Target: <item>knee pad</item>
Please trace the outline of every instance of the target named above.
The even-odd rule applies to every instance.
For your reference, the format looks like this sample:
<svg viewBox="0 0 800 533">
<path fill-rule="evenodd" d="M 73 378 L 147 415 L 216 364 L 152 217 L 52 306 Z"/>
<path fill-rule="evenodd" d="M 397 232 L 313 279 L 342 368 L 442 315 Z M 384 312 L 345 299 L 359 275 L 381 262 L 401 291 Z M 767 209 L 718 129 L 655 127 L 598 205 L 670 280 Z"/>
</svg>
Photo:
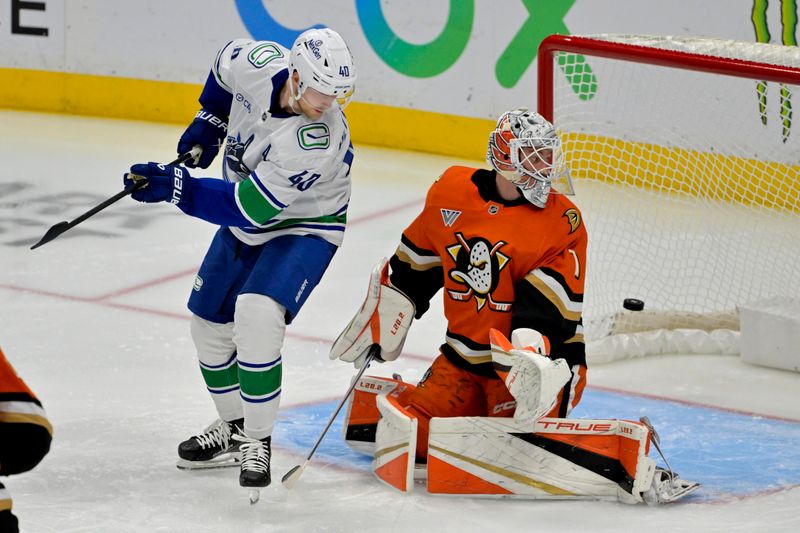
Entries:
<svg viewBox="0 0 800 533">
<path fill-rule="evenodd" d="M 375 453 L 372 464 L 373 472 L 380 481 L 397 490 L 408 493 L 413 492 L 414 482 L 416 449 L 418 421 L 414 414 L 402 407 L 396 398 L 389 395 L 378 395 L 376 399 L 376 404 L 381 416 L 377 426 L 375 446 Z"/>
<path fill-rule="evenodd" d="M 356 385 L 347 407 L 344 424 L 345 430 L 345 441 L 348 446 L 356 451 L 372 455 L 375 450 L 376 431 L 380 415 L 376 402 L 377 396 L 390 395 L 397 399 L 402 405 L 407 394 L 414 390 L 415 386 L 397 379 L 374 376 L 363 376 Z"/>
<path fill-rule="evenodd" d="M 278 357 L 282 347 L 286 324 L 284 307 L 271 298 L 260 294 L 246 293 L 238 296 L 235 308 L 233 330 L 233 339 L 238 351 L 238 359 L 246 362 L 259 363 L 272 361 Z"/>
<path fill-rule="evenodd" d="M 199 361 L 206 365 L 215 366 L 225 364 L 237 349 L 233 341 L 233 323 L 221 324 L 206 320 L 196 315 L 192 315 L 190 323 L 190 332 L 197 351 Z"/>
</svg>

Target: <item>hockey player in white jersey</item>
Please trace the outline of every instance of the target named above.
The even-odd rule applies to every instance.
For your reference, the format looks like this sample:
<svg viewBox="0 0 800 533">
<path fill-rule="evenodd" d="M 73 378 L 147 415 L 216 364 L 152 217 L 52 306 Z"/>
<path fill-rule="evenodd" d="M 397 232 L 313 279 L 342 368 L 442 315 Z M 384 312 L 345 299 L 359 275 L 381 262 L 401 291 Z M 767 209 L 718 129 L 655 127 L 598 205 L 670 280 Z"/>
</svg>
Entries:
<svg viewBox="0 0 800 533">
<path fill-rule="evenodd" d="M 351 53 L 339 33 L 324 27 L 303 32 L 290 49 L 269 41 L 233 40 L 219 50 L 199 99 L 202 107 L 177 144 L 179 154 L 200 145 L 202 154 L 184 166 L 207 168 L 224 145 L 223 179 L 192 177 L 186 167 L 153 163 L 133 165 L 124 180 L 126 186 L 144 177 L 148 184 L 131 195 L 140 202 L 170 202 L 189 215 L 220 225 L 196 278 L 188 304 L 191 314 L 191 334 L 197 351 L 201 372 L 219 415 L 219 421 L 179 445 L 179 468 L 196 468 L 241 463 L 239 482 L 244 487 L 266 487 L 270 482 L 271 437 L 280 401 L 283 333 L 320 280 L 343 237 L 350 194 L 350 169 L 354 153 L 343 109 L 353 92 L 356 76 Z"/>
</svg>

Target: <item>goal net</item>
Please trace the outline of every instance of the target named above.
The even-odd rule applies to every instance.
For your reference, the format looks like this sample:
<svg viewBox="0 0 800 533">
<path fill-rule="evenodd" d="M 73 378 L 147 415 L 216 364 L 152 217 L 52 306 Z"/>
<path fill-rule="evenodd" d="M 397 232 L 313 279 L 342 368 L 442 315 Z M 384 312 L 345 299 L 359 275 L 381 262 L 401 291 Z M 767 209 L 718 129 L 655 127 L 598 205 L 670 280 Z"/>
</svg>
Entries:
<svg viewBox="0 0 800 533">
<path fill-rule="evenodd" d="M 553 121 L 562 138 L 576 192 L 575 201 L 582 211 L 589 236 L 584 328 L 589 351 L 599 360 L 658 352 L 737 352 L 738 306 L 773 299 L 798 296 L 800 261 L 800 116 L 792 116 L 792 98 L 800 93 L 800 48 L 704 38 L 620 35 L 554 36 L 547 38 L 539 49 L 538 110 Z M 641 312 L 623 309 L 625 298 L 640 299 L 646 304 Z"/>
</svg>

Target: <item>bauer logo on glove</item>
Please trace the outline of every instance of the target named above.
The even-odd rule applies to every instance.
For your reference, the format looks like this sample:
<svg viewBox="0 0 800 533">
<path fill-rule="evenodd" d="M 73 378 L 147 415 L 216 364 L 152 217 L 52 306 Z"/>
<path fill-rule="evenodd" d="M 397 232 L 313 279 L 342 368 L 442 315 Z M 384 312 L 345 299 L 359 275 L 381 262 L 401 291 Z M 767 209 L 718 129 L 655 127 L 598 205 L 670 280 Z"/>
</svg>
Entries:
<svg viewBox="0 0 800 533">
<path fill-rule="evenodd" d="M 533 329 L 521 328 L 513 331 L 511 342 L 497 329 L 490 329 L 489 335 L 491 344 L 493 365 L 495 370 L 505 383 L 517 404 L 513 419 L 524 421 L 535 421 L 548 413 L 555 405 L 559 392 L 571 377 L 571 372 L 564 359 L 553 360 L 549 358 L 549 342 L 547 338 Z"/>
<path fill-rule="evenodd" d="M 130 168 L 130 172 L 124 175 L 123 183 L 126 188 L 134 184 L 145 180 L 145 185 L 137 187 L 132 193 L 132 197 L 135 201 L 150 203 L 166 201 L 178 205 L 186 195 L 188 180 L 192 178 L 186 169 L 178 165 L 166 165 L 153 162 L 145 164 L 135 164 Z"/>
</svg>

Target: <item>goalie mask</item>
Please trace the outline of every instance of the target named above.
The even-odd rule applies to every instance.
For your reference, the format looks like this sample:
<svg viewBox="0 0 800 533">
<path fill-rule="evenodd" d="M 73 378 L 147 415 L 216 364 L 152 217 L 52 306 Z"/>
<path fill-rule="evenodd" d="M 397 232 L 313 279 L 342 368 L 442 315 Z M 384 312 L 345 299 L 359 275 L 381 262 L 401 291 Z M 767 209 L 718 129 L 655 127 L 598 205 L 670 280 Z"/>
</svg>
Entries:
<svg viewBox="0 0 800 533">
<path fill-rule="evenodd" d="M 354 91 L 356 76 L 352 54 L 341 36 L 331 28 L 309 29 L 299 35 L 292 46 L 289 63 L 289 73 L 297 71 L 299 75 L 299 84 L 292 88 L 291 97 L 293 101 L 304 99 L 315 108 L 319 108 L 319 101 L 328 105 L 332 103 L 330 97 L 334 97 L 340 108 L 346 107 Z"/>
<path fill-rule="evenodd" d="M 495 130 L 490 133 L 486 159 L 489 164 L 506 179 L 515 184 L 526 199 L 535 206 L 541 208 L 545 206 L 551 190 L 565 194 L 573 194 L 572 186 L 566 166 L 560 138 L 556 134 L 554 126 L 542 116 L 525 108 L 505 112 L 498 120 Z M 559 189 L 551 189 L 554 182 Z"/>
</svg>

